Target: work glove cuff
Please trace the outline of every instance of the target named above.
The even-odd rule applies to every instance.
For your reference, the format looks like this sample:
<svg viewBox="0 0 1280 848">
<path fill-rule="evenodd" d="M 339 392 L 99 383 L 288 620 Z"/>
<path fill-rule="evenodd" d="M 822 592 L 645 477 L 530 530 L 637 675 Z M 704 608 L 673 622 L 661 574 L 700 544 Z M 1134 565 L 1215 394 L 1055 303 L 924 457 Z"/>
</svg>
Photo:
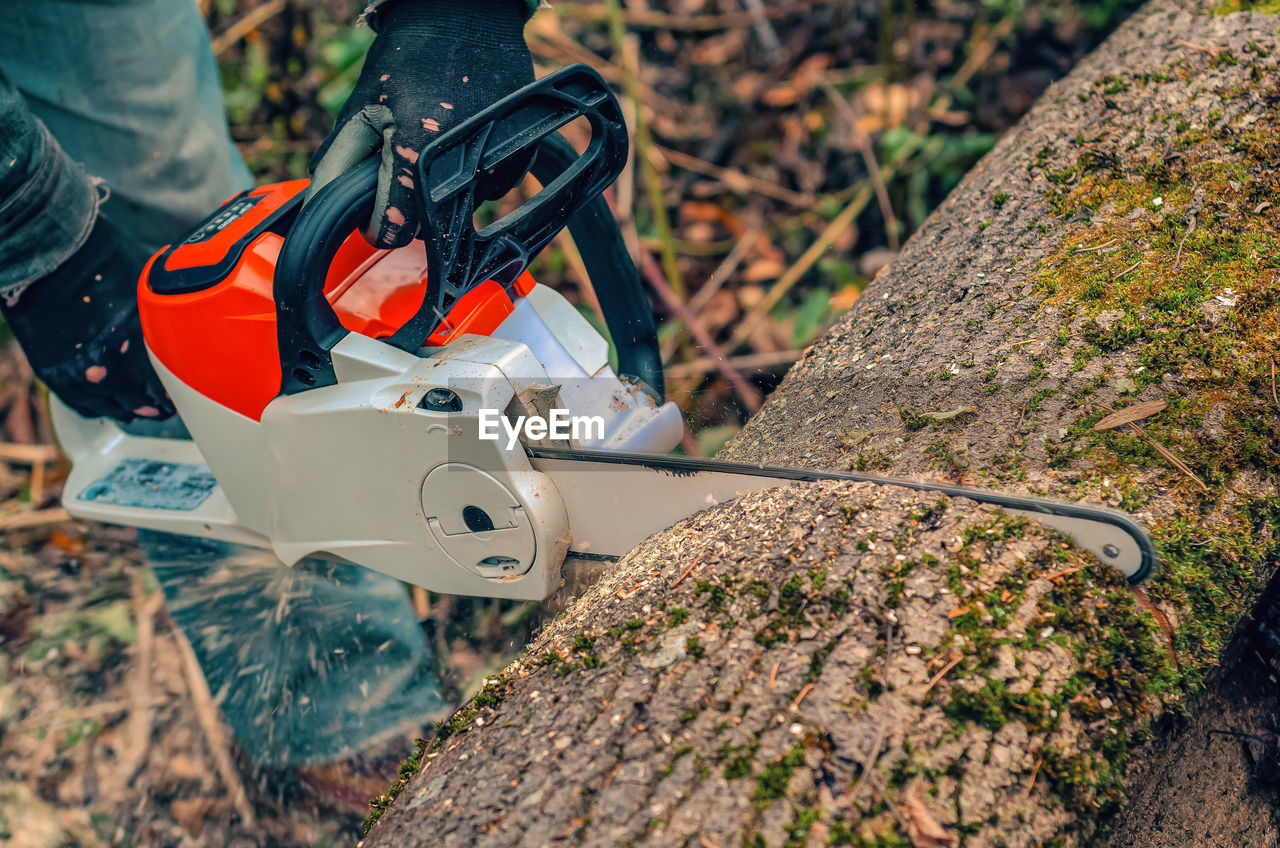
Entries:
<svg viewBox="0 0 1280 848">
<path fill-rule="evenodd" d="M 395 12 L 403 13 L 406 7 L 418 7 L 421 13 L 437 18 L 450 19 L 462 19 L 475 24 L 482 29 L 486 29 L 492 24 L 503 25 L 511 11 L 521 28 L 539 6 L 539 0 L 374 0 L 365 9 L 359 20 L 376 32 L 381 32 L 386 28 L 391 15 Z"/>
</svg>

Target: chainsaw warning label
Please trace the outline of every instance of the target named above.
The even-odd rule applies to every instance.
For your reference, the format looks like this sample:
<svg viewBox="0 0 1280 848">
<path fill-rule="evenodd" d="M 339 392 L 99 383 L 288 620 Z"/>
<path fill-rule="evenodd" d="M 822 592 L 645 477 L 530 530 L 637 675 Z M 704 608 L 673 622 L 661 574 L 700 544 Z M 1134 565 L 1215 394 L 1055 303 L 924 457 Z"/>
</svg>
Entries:
<svg viewBox="0 0 1280 848">
<path fill-rule="evenodd" d="M 139 508 L 187 511 L 197 509 L 209 496 L 218 484 L 207 465 L 190 463 L 173 463 L 137 458 L 121 460 L 111 471 L 94 481 L 79 494 L 78 499 L 85 501 Z"/>
</svg>

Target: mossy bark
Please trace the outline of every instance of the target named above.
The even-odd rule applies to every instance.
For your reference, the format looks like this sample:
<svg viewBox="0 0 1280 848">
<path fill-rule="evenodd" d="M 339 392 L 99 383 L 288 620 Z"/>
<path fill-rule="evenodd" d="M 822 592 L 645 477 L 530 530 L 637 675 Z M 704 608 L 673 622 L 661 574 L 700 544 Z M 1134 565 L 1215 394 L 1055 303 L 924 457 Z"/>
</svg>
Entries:
<svg viewBox="0 0 1280 848">
<path fill-rule="evenodd" d="M 864 845 L 1067 846 L 1102 841 L 1123 817 L 1132 774 L 1153 775 L 1179 717 L 1195 716 L 1232 637 L 1276 568 L 1280 514 L 1280 407 L 1273 375 L 1280 346 L 1277 211 L 1280 207 L 1277 19 L 1250 11 L 1222 16 L 1188 2 L 1157 0 L 1137 14 L 1066 79 L 966 178 L 847 317 L 799 363 L 763 411 L 725 452 L 732 459 L 831 469 L 862 468 L 1112 504 L 1134 513 L 1158 541 L 1164 571 L 1140 593 L 1042 527 L 968 502 L 864 485 L 798 485 L 720 506 L 649 540 L 565 613 L 447 726 L 363 844 L 374 845 Z M 1232 838 L 1260 846 L 1275 840 L 1268 803 L 1235 780 Z M 1169 405 L 1135 431 L 1092 429 L 1107 410 L 1154 399 Z M 1153 844 L 1154 835 L 1128 826 L 1124 844 Z M 1164 834 L 1161 845 L 1200 844 L 1190 835 Z M 1243 769 L 1238 752 L 1222 768 Z"/>
</svg>

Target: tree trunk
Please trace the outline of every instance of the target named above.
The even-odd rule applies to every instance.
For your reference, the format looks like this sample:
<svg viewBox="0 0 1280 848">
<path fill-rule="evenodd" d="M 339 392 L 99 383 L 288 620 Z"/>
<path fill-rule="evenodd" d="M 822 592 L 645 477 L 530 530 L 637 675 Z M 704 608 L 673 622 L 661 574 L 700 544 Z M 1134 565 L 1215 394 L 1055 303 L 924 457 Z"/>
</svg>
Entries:
<svg viewBox="0 0 1280 848">
<path fill-rule="evenodd" d="M 1114 832 L 1135 775 L 1166 776 L 1179 727 L 1200 728 L 1222 767 L 1167 797 L 1148 787 L 1144 809 L 1211 822 L 1231 820 L 1230 844 L 1266 845 L 1275 838 L 1268 802 L 1249 790 L 1237 738 L 1213 734 L 1199 710 L 1222 694 L 1203 691 L 1276 566 L 1280 448 L 1275 362 L 1279 345 L 1276 215 L 1280 207 L 1277 18 L 1252 12 L 1218 15 L 1184 0 L 1154 0 L 1063 81 L 974 169 L 838 326 L 810 350 L 725 457 L 834 470 L 853 468 L 1111 504 L 1133 513 L 1158 542 L 1164 570 L 1141 591 L 1038 525 L 972 502 L 862 484 L 796 485 L 717 507 L 647 541 L 549 627 L 526 652 L 451 720 L 363 845 L 804 845 L 1021 846 L 1086 844 Z M 1093 429 L 1107 411 L 1153 400 L 1168 404 L 1135 428 Z M 1155 844 L 1156 830 L 1129 821 L 1124 844 Z M 1169 830 L 1160 845 L 1213 844 L 1197 834 Z"/>
</svg>

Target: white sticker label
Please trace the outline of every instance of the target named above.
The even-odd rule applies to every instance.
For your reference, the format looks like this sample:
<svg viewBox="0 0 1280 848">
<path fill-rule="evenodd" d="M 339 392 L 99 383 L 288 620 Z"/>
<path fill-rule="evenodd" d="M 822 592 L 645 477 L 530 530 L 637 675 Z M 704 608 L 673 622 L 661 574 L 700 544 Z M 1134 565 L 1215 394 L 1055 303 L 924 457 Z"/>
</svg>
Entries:
<svg viewBox="0 0 1280 848">
<path fill-rule="evenodd" d="M 189 511 L 197 508 L 206 500 L 218 485 L 207 465 L 190 463 L 175 463 L 136 458 L 121 460 L 112 470 L 89 485 L 78 496 L 79 500 L 138 508 Z"/>
</svg>

